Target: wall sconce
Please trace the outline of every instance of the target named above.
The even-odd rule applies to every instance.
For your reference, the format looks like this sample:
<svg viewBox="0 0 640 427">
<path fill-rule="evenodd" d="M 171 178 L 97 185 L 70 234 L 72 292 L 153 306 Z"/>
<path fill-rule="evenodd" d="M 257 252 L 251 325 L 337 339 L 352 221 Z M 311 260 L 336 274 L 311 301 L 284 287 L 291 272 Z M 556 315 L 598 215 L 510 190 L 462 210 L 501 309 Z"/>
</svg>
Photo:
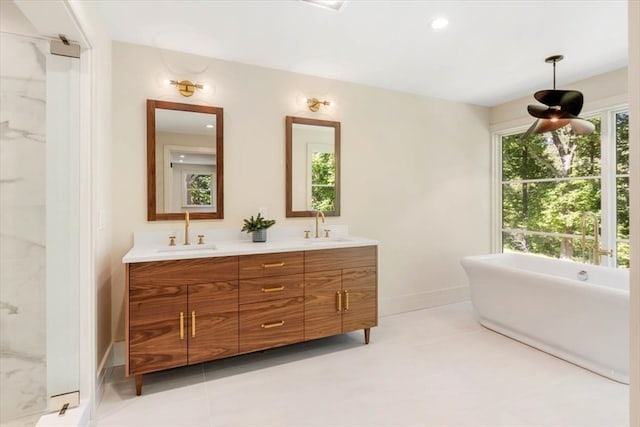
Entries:
<svg viewBox="0 0 640 427">
<path fill-rule="evenodd" d="M 186 97 L 190 97 L 194 94 L 196 89 L 204 89 L 204 86 L 202 84 L 194 83 L 188 80 L 176 81 L 178 80 L 169 80 L 169 84 L 176 86 L 180 94 Z"/>
<path fill-rule="evenodd" d="M 325 100 L 326 101 L 321 101 L 316 98 L 309 98 L 305 101 L 307 101 L 307 105 L 310 111 L 315 112 L 319 110 L 321 105 L 329 106 L 331 104 L 329 101 Z"/>
</svg>

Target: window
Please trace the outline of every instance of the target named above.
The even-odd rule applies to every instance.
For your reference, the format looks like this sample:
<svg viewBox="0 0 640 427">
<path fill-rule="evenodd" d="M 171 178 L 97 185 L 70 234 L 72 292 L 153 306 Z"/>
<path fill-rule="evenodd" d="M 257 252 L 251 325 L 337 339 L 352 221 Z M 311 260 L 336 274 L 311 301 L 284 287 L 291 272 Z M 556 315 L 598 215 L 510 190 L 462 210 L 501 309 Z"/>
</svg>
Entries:
<svg viewBox="0 0 640 427">
<path fill-rule="evenodd" d="M 334 202 L 336 200 L 335 193 L 335 154 L 332 152 L 313 152 L 311 162 L 311 206 L 313 210 L 319 210 L 324 212 L 336 210 Z"/>
<path fill-rule="evenodd" d="M 183 181 L 184 185 L 183 189 L 184 199 L 184 207 L 211 207 L 214 199 L 212 183 L 215 181 L 212 173 L 185 173 Z"/>
<path fill-rule="evenodd" d="M 499 134 L 496 139 L 498 144 L 497 195 L 500 235 L 497 239 L 502 250 L 534 253 L 580 261 L 589 261 L 591 256 L 588 246 L 593 243 L 596 225 L 590 218 L 584 223 L 587 246 L 582 242 L 583 212 L 594 213 L 600 220 L 600 247 L 613 250 L 613 258 L 603 257 L 603 265 L 629 267 L 628 124 L 628 112 L 620 110 L 607 110 L 588 118 L 597 127 L 593 135 L 577 136 L 567 127 L 548 133 L 523 137 L 525 129 L 520 132 Z"/>
</svg>

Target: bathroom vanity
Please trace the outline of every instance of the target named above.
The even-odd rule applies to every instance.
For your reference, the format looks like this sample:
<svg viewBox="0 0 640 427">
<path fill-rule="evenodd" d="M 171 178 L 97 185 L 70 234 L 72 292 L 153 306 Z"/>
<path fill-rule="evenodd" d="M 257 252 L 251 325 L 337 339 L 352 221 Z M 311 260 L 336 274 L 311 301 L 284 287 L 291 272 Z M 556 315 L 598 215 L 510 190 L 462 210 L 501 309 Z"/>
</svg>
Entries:
<svg viewBox="0 0 640 427">
<path fill-rule="evenodd" d="M 136 394 L 141 395 L 143 374 L 170 368 L 198 363 L 363 329 L 365 344 L 369 342 L 370 328 L 377 325 L 377 241 L 345 236 L 325 239 L 281 239 L 273 242 L 254 244 L 247 241 L 219 241 L 207 246 L 188 248 L 178 246 L 174 249 L 146 244 L 136 245 L 123 259 L 126 270 L 125 316 L 126 350 L 126 374 L 136 376 Z"/>
</svg>

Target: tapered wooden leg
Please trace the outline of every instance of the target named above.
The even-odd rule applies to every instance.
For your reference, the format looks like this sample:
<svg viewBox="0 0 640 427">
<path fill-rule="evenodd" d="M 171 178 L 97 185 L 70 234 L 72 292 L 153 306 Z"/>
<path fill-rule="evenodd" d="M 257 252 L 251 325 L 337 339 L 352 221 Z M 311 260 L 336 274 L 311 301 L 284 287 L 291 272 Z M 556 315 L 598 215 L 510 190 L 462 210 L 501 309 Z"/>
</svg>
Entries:
<svg viewBox="0 0 640 427">
<path fill-rule="evenodd" d="M 364 331 L 364 336 L 365 344 L 369 344 L 370 338 L 370 328 L 365 328 Z"/>
<path fill-rule="evenodd" d="M 142 383 L 143 375 L 141 374 L 139 375 L 135 375 L 136 391 L 136 395 L 139 396 L 141 395 L 142 389 Z"/>
</svg>

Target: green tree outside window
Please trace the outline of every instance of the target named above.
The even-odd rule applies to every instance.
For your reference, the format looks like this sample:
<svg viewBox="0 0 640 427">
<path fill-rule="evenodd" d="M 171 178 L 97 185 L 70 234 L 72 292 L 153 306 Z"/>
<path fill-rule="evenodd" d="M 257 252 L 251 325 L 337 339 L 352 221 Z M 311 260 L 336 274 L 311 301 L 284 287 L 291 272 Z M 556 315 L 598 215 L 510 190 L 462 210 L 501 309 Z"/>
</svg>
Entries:
<svg viewBox="0 0 640 427">
<path fill-rule="evenodd" d="M 335 153 L 315 152 L 312 154 L 311 173 L 311 208 L 314 210 L 320 210 L 324 212 L 335 210 Z"/>
<path fill-rule="evenodd" d="M 212 174 L 186 174 L 186 181 L 187 197 L 186 204 L 189 206 L 211 206 L 212 202 Z"/>
</svg>

